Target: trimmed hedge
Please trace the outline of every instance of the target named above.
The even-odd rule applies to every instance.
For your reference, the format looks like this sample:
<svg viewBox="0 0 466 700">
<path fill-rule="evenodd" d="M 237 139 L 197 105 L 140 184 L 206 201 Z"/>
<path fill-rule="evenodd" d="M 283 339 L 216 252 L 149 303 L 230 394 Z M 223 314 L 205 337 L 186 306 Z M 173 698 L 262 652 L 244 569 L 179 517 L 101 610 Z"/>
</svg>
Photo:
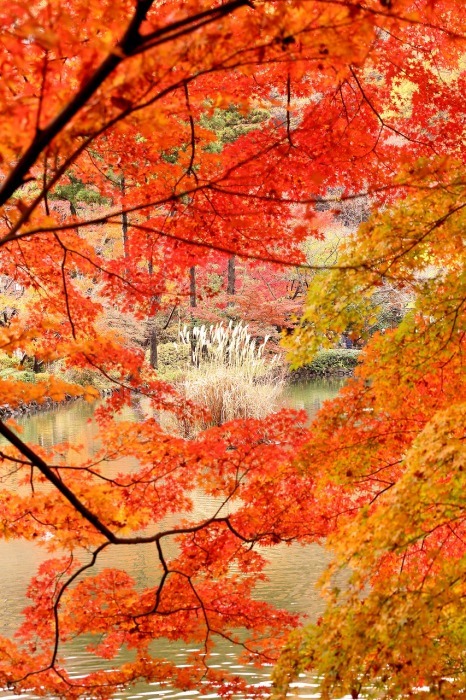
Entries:
<svg viewBox="0 0 466 700">
<path fill-rule="evenodd" d="M 304 366 L 296 370 L 292 371 L 291 376 L 292 380 L 299 379 L 309 376 L 316 376 L 339 375 L 351 374 L 358 362 L 360 350 L 354 349 L 338 349 L 320 350 L 310 364 Z"/>
</svg>

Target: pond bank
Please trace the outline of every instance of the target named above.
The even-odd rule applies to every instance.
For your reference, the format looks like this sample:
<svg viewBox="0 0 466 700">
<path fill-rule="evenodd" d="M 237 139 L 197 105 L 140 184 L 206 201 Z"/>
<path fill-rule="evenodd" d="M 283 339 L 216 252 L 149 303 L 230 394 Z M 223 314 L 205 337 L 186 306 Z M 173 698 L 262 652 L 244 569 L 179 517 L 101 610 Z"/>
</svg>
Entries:
<svg viewBox="0 0 466 700">
<path fill-rule="evenodd" d="M 287 372 L 285 379 L 286 383 L 293 385 L 321 379 L 343 378 L 352 375 L 358 362 L 360 350 L 340 348 L 319 351 L 313 361 L 308 365 Z M 54 410 L 67 405 L 81 397 L 65 393 L 65 397 L 60 403 L 47 397 L 40 401 L 32 401 L 12 408 L 6 404 L 0 407 L 0 419 L 17 418 L 45 411 Z M 108 394 L 111 390 L 101 385 L 96 388 L 94 378 L 86 375 L 86 380 L 98 390 L 102 397 Z M 20 374 L 32 374 L 32 372 L 15 372 L 16 376 L 10 374 L 9 378 L 19 379 Z M 76 383 L 81 383 L 82 377 L 75 376 L 68 378 L 72 381 L 81 380 Z M 24 383 L 36 383 L 29 378 Z"/>
<path fill-rule="evenodd" d="M 13 408 L 7 405 L 0 406 L 0 419 L 18 418 L 33 415 L 39 412 L 54 410 L 64 407 L 82 397 L 78 396 L 66 395 L 64 400 L 59 402 L 58 402 L 46 397 L 42 402 L 32 401 Z"/>
<path fill-rule="evenodd" d="M 99 373 L 93 370 L 78 368 L 64 370 L 56 363 L 45 372 L 35 372 L 29 367 L 24 369 L 11 357 L 0 354 L 0 381 L 13 382 L 19 386 L 18 397 L 23 397 L 23 403 L 15 402 L 13 406 L 8 402 L 9 394 L 3 390 L 2 397 L 3 402 L 0 406 L 0 419 L 17 418 L 26 417 L 41 412 L 59 409 L 94 391 L 95 398 L 107 396 L 113 389 L 109 382 L 100 377 Z"/>
<path fill-rule="evenodd" d="M 311 379 L 351 376 L 359 360 L 361 350 L 353 349 L 349 349 L 339 348 L 319 351 L 311 363 L 295 370 L 290 371 L 287 377 L 288 381 L 293 384 L 297 382 L 310 381 Z"/>
</svg>

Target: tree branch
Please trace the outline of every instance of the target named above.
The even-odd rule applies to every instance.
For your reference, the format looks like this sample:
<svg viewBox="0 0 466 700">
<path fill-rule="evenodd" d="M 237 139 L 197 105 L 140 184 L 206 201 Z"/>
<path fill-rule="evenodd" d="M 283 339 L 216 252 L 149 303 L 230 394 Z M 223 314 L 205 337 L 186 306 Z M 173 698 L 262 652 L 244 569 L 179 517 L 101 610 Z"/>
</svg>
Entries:
<svg viewBox="0 0 466 700">
<path fill-rule="evenodd" d="M 108 540 L 113 543 L 117 543 L 118 539 L 99 519 L 96 515 L 89 510 L 66 485 L 45 462 L 42 458 L 38 455 L 11 430 L 4 422 L 0 420 L 0 434 L 4 436 L 19 452 L 29 460 L 31 464 L 41 472 L 49 482 L 51 482 L 64 497 L 76 510 L 86 520 L 99 532 Z"/>
<path fill-rule="evenodd" d="M 175 22 L 147 36 L 142 36 L 139 30 L 155 0 L 137 0 L 135 13 L 123 37 L 73 98 L 51 122 L 47 127 L 36 132 L 36 136 L 5 180 L 0 188 L 0 206 L 6 203 L 18 188 L 25 182 L 30 169 L 35 163 L 40 154 L 86 104 L 92 96 L 121 63 L 129 57 L 183 35 L 191 33 L 200 27 L 215 21 L 242 6 L 252 6 L 250 0 L 234 0 L 221 6 Z"/>
<path fill-rule="evenodd" d="M 136 5 L 135 13 L 123 37 L 116 47 L 104 60 L 94 73 L 70 101 L 45 129 L 40 130 L 0 188 L 0 206 L 4 204 L 23 183 L 30 169 L 35 163 L 42 152 L 80 110 L 108 77 L 142 40 L 139 34 L 139 30 L 154 0 L 139 0 Z"/>
</svg>

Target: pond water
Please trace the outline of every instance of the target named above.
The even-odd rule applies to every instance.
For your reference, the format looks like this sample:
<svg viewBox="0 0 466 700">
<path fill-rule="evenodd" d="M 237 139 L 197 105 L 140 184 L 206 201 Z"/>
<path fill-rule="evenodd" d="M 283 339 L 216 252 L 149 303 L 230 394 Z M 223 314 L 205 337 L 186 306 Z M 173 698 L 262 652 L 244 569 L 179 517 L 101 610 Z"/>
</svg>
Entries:
<svg viewBox="0 0 466 700">
<path fill-rule="evenodd" d="M 295 544 L 267 549 L 268 567 L 268 580 L 257 587 L 257 597 L 293 611 L 305 614 L 310 620 L 315 619 L 322 610 L 322 602 L 314 586 L 326 566 L 328 555 L 323 548 L 315 545 L 305 547 Z M 18 626 L 26 601 L 25 594 L 30 579 L 41 562 L 47 558 L 47 552 L 30 542 L 0 540 L 0 635 L 11 636 Z M 77 402 L 56 410 L 37 414 L 19 421 L 23 428 L 23 439 L 47 447 L 66 441 L 83 446 L 84 453 L 91 454 L 95 445 L 96 426 L 92 421 L 93 407 L 83 402 Z M 130 572 L 142 586 L 154 581 L 157 574 L 154 544 L 122 548 L 111 547 L 102 554 L 99 568 L 114 567 L 123 568 Z M 337 379 L 318 381 L 290 386 L 285 392 L 283 401 L 285 405 L 307 410 L 310 416 L 314 415 L 323 401 L 335 395 L 345 381 Z M 235 649 L 223 644 L 218 646 L 216 662 L 219 668 L 228 668 L 245 677 L 250 685 L 262 685 L 265 691 L 269 683 L 270 667 L 257 668 L 237 663 Z M 67 652 L 67 666 L 74 677 L 78 677 L 105 664 L 86 652 L 81 640 L 70 645 Z M 162 687 L 156 684 L 140 684 L 114 696 L 134 700 L 149 700 L 153 698 L 171 698 L 196 695 L 196 692 L 181 693 L 178 689 Z M 188 650 L 180 644 L 167 643 L 157 646 L 157 655 L 174 660 L 181 665 Z M 292 694 L 304 698 L 317 698 L 316 686 L 311 677 L 302 677 L 293 685 Z M 197 493 L 195 501 L 196 514 L 206 518 L 216 505 L 202 493 Z M 17 696 L 5 691 L 0 693 L 0 698 L 11 700 Z M 139 408 L 135 406 L 131 416 L 137 421 Z M 123 652 L 119 661 L 125 660 Z"/>
</svg>

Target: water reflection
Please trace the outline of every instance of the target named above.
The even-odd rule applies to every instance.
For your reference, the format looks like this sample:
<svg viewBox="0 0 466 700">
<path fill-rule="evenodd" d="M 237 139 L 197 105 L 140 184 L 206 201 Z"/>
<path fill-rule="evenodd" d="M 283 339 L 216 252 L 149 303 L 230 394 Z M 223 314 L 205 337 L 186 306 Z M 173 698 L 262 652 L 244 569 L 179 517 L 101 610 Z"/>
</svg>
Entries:
<svg viewBox="0 0 466 700">
<path fill-rule="evenodd" d="M 269 580 L 258 585 L 256 596 L 292 611 L 302 613 L 314 620 L 322 610 L 322 602 L 315 589 L 315 584 L 326 566 L 328 554 L 318 545 L 303 546 L 292 544 L 267 549 L 265 553 L 269 562 L 267 572 Z M 11 636 L 20 623 L 21 611 L 25 607 L 27 587 L 39 564 L 50 556 L 43 548 L 29 542 L 0 540 L 0 635 Z M 24 439 L 48 448 L 58 443 L 69 442 L 85 457 L 96 451 L 96 426 L 92 419 L 94 407 L 83 402 L 76 402 L 58 410 L 37 414 L 21 421 Z M 110 547 L 100 554 L 98 569 L 113 567 L 123 568 L 131 573 L 140 587 L 155 585 L 160 572 L 154 544 L 132 547 Z M 337 379 L 290 386 L 286 391 L 284 399 L 285 405 L 306 409 L 312 417 L 324 401 L 335 395 L 345 381 Z M 246 676 L 251 685 L 268 687 L 270 667 L 258 668 L 237 662 L 236 650 L 226 643 L 218 644 L 213 662 L 217 667 L 234 669 L 235 674 Z M 68 667 L 73 677 L 78 677 L 98 668 L 105 668 L 125 660 L 128 656 L 123 650 L 119 659 L 108 663 L 97 660 L 85 650 L 85 640 L 79 638 L 66 647 Z M 197 691 L 181 693 L 175 688 L 162 687 L 158 684 L 140 684 L 128 690 L 117 693 L 115 697 L 131 700 L 163 697 L 168 698 L 196 695 Z M 182 665 L 189 651 L 180 643 L 176 644 L 158 641 L 154 653 Z M 218 505 L 199 491 L 194 498 L 195 515 L 210 516 Z M 302 698 L 318 697 L 311 677 L 304 677 L 294 685 L 293 694 Z M 127 411 L 124 418 L 141 419 L 144 406 L 138 405 Z M 0 696 L 4 700 L 12 700 L 17 697 L 5 691 Z M 2 488 L 12 488 L 14 480 L 10 476 L 8 485 L 3 479 Z M 126 465 L 119 461 L 116 469 L 132 468 L 129 460 Z M 180 516 L 172 515 L 173 525 Z M 173 554 L 175 545 L 170 543 L 167 549 L 173 549 Z"/>
<path fill-rule="evenodd" d="M 336 378 L 321 379 L 305 382 L 298 382 L 287 386 L 283 394 L 283 401 L 284 405 L 297 409 L 305 409 L 311 419 L 320 409 L 325 401 L 333 398 L 344 385 L 347 380 L 347 377 L 334 377 Z"/>
</svg>

